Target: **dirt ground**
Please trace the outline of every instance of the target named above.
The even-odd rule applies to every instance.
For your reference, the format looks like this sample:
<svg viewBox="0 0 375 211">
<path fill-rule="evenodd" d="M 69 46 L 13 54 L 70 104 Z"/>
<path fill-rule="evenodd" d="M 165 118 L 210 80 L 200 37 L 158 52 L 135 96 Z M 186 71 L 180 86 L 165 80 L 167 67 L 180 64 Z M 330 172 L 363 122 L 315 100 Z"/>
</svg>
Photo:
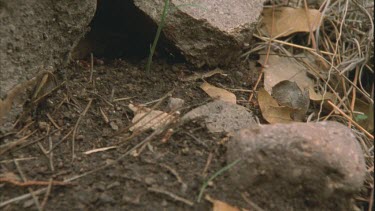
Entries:
<svg viewBox="0 0 375 211">
<path fill-rule="evenodd" d="M 85 62 L 77 63 L 73 62 L 65 71 L 67 82 L 55 90 L 48 86 L 42 87 L 53 91 L 49 96 L 26 114 L 13 133 L 3 134 L 0 139 L 3 143 L 19 139 L 28 140 L 6 152 L 2 157 L 0 165 L 0 173 L 15 176 L 22 172 L 27 180 L 34 185 L 26 187 L 8 183 L 0 184 L 0 197 L 2 202 L 33 192 L 39 203 L 46 210 L 117 210 L 209 210 L 213 205 L 203 198 L 199 204 L 197 198 L 203 183 L 213 174 L 227 165 L 225 154 L 225 134 L 210 135 L 199 121 L 177 126 L 172 124 L 174 132 L 165 143 L 161 140 L 169 136 L 165 132 L 152 138 L 150 142 L 137 148 L 135 153 L 128 154 L 131 149 L 152 134 L 150 130 L 133 137 L 126 127 L 130 125 L 134 114 L 128 107 L 128 103 L 145 104 L 150 108 L 169 92 L 173 90 L 172 96 L 185 100 L 184 108 L 180 111 L 182 115 L 210 99 L 199 87 L 203 81 L 183 81 L 179 79 L 193 74 L 194 69 L 182 63 L 178 64 L 159 59 L 153 63 L 152 73 L 144 72 L 145 60 L 136 61 L 118 60 L 96 60 L 92 74 L 92 82 L 90 82 L 90 69 Z M 228 89 L 252 89 L 247 84 L 253 84 L 257 77 L 248 73 L 249 63 L 243 63 L 226 70 L 227 76 L 218 74 L 206 79 L 211 84 Z M 240 207 L 251 209 L 239 192 L 232 188 L 226 172 L 208 185 L 205 193 L 212 197 Z M 2 210 L 14 210 L 37 209 L 35 201 L 30 197 L 5 206 Z M 257 113 L 257 109 L 247 105 L 248 92 L 231 90 L 237 95 L 238 102 Z M 89 150 L 117 145 L 117 148 L 90 154 L 83 154 Z M 157 109 L 167 111 L 167 102 L 162 102 Z M 48 187 L 49 181 L 53 181 L 50 190 L 41 192 Z M 57 185 L 57 181 L 70 181 L 64 184 Z M 38 184 L 34 181 L 47 181 L 47 184 Z M 72 148 L 74 138 L 74 160 Z M 62 80 L 58 80 L 56 84 L 61 84 Z"/>
<path fill-rule="evenodd" d="M 91 30 L 83 41 L 78 46 L 83 51 L 74 51 L 73 57 L 84 57 L 93 51 L 95 55 L 103 54 L 106 58 L 94 58 L 94 69 L 90 70 L 90 59 L 73 61 L 65 68 L 40 76 L 38 84 L 34 90 L 29 90 L 30 102 L 24 105 L 24 112 L 15 124 L 13 131 L 0 132 L 0 146 L 10 143 L 9 148 L 0 148 L 0 210 L 7 210 L 211 210 L 213 204 L 204 198 L 207 196 L 249 210 L 257 210 L 249 199 L 253 201 L 262 201 L 238 191 L 231 183 L 227 171 L 222 174 L 209 183 L 199 203 L 197 199 L 204 183 L 214 174 L 228 165 L 226 158 L 226 146 L 227 134 L 210 134 L 201 120 L 181 124 L 172 124 L 161 133 L 156 135 L 151 130 L 140 133 L 133 133 L 128 130 L 132 123 L 134 112 L 128 107 L 130 103 L 169 112 L 167 104 L 169 96 L 164 98 L 168 93 L 175 98 L 182 98 L 185 102 L 184 107 L 179 111 L 181 116 L 194 108 L 213 100 L 199 88 L 204 80 L 184 80 L 189 76 L 210 71 L 208 68 L 196 69 L 180 59 L 177 51 L 166 41 L 161 38 L 160 42 L 166 49 L 158 51 L 150 72 L 145 72 L 146 60 L 145 56 L 149 51 L 149 45 L 154 38 L 156 28 L 146 17 L 141 22 L 142 14 L 134 13 L 131 19 L 128 13 L 135 8 L 129 6 L 129 1 L 117 1 L 122 7 L 109 1 L 98 1 L 103 3 L 103 7 L 99 8 L 90 26 Z M 223 70 L 227 75 L 217 74 L 204 79 L 209 83 L 232 92 L 236 95 L 238 104 L 250 110 L 264 124 L 256 99 L 248 103 L 249 94 L 259 75 L 255 63 L 256 57 L 245 62 L 239 63 Z M 367 198 L 372 195 L 367 189 L 362 191 L 356 199 L 356 204 L 363 210 L 369 210 Z M 57 56 L 43 51 L 43 57 L 38 55 L 33 48 L 28 48 L 28 53 L 34 56 L 32 61 L 38 61 L 45 57 L 66 61 L 63 56 Z M 91 16 L 87 13 L 85 22 L 81 13 L 68 19 L 81 19 L 84 26 Z M 9 82 L 14 76 L 26 76 L 10 71 L 10 75 L 4 75 Z M 256 204 L 263 208 L 271 207 L 272 201 Z M 44 32 L 45 28 L 34 17 L 35 24 Z M 11 36 L 12 43 L 23 39 Z M 87 153 L 91 150 L 103 148 L 107 150 Z M 36 44 L 34 49 L 40 48 L 40 42 L 30 42 Z M 55 50 L 49 41 L 48 50 Z M 126 59 L 110 59 L 108 58 L 133 57 Z M 64 32 L 69 30 L 60 27 L 56 28 Z M 168 51 L 177 55 L 165 55 Z M 86 11 L 85 7 L 81 7 L 79 11 Z M 60 36 L 63 41 L 68 37 Z M 27 35 L 34 35 L 26 30 Z"/>
</svg>

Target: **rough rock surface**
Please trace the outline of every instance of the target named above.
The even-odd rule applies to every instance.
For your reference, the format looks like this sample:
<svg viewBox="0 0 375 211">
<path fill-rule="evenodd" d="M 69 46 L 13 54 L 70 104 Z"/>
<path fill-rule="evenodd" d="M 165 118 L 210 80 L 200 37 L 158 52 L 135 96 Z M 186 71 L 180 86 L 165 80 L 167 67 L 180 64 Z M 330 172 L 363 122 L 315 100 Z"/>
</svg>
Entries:
<svg viewBox="0 0 375 211">
<path fill-rule="evenodd" d="M 27 1 L 19 0 L 0 0 L 0 35 L 1 39 L 0 46 L 0 66 L 1 70 L 0 79 L 0 98 L 4 101 L 8 92 L 17 85 L 33 77 L 39 72 L 43 71 L 46 66 L 59 67 L 67 60 L 69 54 L 73 47 L 85 33 L 90 22 L 95 13 L 97 0 L 87 0 L 81 1 L 69 0 L 65 1 L 31 0 Z"/>
<path fill-rule="evenodd" d="M 241 52 L 243 45 L 249 41 L 251 37 L 263 8 L 264 0 L 214 0 L 175 0 L 170 3 L 168 16 L 166 18 L 165 25 L 163 31 L 168 40 L 172 42 L 185 57 L 188 60 L 199 67 L 206 64 L 210 66 L 225 65 L 236 60 Z M 135 0 L 134 3 L 156 23 L 159 23 L 164 5 L 165 0 Z"/>
<path fill-rule="evenodd" d="M 183 116 L 182 121 L 189 121 L 197 119 L 204 119 L 207 129 L 212 133 L 226 133 L 235 131 L 243 128 L 247 128 L 257 124 L 254 119 L 253 114 L 247 111 L 244 107 L 230 103 L 219 100 L 214 101 L 194 109 Z"/>
<path fill-rule="evenodd" d="M 252 200 L 266 210 L 313 210 L 352 210 L 351 198 L 362 185 L 364 180 L 366 171 L 364 158 L 357 140 L 349 128 L 335 122 L 322 122 L 318 123 L 301 123 L 266 125 L 255 128 L 239 130 L 228 143 L 228 162 L 232 162 L 240 158 L 240 162 L 231 169 L 231 179 L 237 185 L 239 189 L 247 191 L 250 195 Z"/>
</svg>

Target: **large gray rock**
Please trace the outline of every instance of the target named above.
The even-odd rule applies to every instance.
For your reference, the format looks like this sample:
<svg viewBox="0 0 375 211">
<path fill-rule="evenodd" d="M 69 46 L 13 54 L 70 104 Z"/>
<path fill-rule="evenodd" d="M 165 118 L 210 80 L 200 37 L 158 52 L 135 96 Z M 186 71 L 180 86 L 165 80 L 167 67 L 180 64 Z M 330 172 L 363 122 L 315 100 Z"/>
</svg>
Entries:
<svg viewBox="0 0 375 211">
<path fill-rule="evenodd" d="M 238 159 L 243 159 L 229 171 L 233 182 L 240 190 L 249 192 L 252 200 L 266 210 L 352 210 L 352 203 L 351 198 L 362 186 L 365 178 L 366 168 L 363 154 L 355 137 L 349 128 L 336 122 L 322 122 L 318 123 L 301 123 L 266 125 L 238 131 L 232 138 L 228 144 L 228 162 L 232 162 Z"/>
<path fill-rule="evenodd" d="M 12 88 L 24 82 L 38 74 L 39 72 L 44 71 L 46 66 L 59 67 L 67 60 L 69 54 L 73 47 L 85 33 L 90 22 L 95 13 L 97 0 L 85 0 L 81 1 L 69 0 L 59 0 L 55 1 L 45 0 L 0 0 L 0 66 L 1 70 L 0 79 L 0 108 L 0 127 L 2 119 L 1 114 L 7 113 L 8 119 L 12 116 L 12 112 L 5 111 L 7 106 L 1 106 L 3 102 L 7 102 L 6 96 Z M 21 88 L 17 94 L 17 98 L 25 93 Z"/>
<path fill-rule="evenodd" d="M 226 65 L 237 60 L 242 48 L 245 43 L 249 42 L 263 8 L 263 4 L 264 0 L 206 0 L 175 0 L 171 2 L 163 31 L 168 40 L 172 42 L 190 62 L 199 67 L 206 64 L 210 66 Z M 156 23 L 159 23 L 165 0 L 135 0 L 134 3 Z"/>
</svg>

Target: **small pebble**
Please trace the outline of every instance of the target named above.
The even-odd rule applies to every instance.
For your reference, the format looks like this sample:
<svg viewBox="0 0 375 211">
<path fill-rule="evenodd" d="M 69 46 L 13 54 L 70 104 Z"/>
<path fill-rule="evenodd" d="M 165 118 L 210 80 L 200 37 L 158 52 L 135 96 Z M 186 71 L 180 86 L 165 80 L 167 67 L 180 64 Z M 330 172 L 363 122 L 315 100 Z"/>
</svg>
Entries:
<svg viewBox="0 0 375 211">
<path fill-rule="evenodd" d="M 171 97 L 171 99 L 170 97 L 168 101 L 168 105 L 167 107 L 169 111 L 175 111 L 182 107 L 183 106 L 185 102 L 184 100 L 179 98 L 175 98 Z"/>
<path fill-rule="evenodd" d="M 190 149 L 187 147 L 186 147 L 181 150 L 183 154 L 187 155 L 189 153 Z"/>
<path fill-rule="evenodd" d="M 32 199 L 28 199 L 30 200 L 25 201 L 23 205 L 23 208 L 27 208 L 31 207 L 34 203 L 34 200 Z"/>
<path fill-rule="evenodd" d="M 114 198 L 106 192 L 103 192 L 99 197 L 99 199 L 103 202 L 107 203 L 111 203 L 115 202 Z"/>
<path fill-rule="evenodd" d="M 47 131 L 47 130 L 49 126 L 50 125 L 46 122 L 38 122 L 39 129 L 42 131 Z"/>
<path fill-rule="evenodd" d="M 84 135 L 81 134 L 77 136 L 76 139 L 76 140 L 80 141 L 84 140 Z"/>
<path fill-rule="evenodd" d="M 106 159 L 106 161 L 105 161 L 107 165 L 112 164 L 116 161 L 112 159 Z"/>
<path fill-rule="evenodd" d="M 163 201 L 162 199 L 161 205 L 165 207 L 166 205 L 167 207 L 168 203 L 165 199 Z"/>
<path fill-rule="evenodd" d="M 156 183 L 156 180 L 154 178 L 150 177 L 146 177 L 144 180 L 146 184 L 151 185 Z"/>
<path fill-rule="evenodd" d="M 94 184 L 93 187 L 95 189 L 100 191 L 104 191 L 105 189 L 105 184 L 102 182 L 98 182 Z"/>
<path fill-rule="evenodd" d="M 117 124 L 113 121 L 110 122 L 110 127 L 115 131 L 117 131 L 119 128 Z"/>
</svg>

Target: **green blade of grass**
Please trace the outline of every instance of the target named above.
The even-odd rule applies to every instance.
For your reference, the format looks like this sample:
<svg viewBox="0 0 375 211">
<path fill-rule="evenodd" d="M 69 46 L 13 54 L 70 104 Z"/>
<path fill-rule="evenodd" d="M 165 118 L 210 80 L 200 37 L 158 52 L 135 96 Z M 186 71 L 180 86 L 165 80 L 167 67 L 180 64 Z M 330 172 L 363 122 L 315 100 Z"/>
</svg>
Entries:
<svg viewBox="0 0 375 211">
<path fill-rule="evenodd" d="M 237 164 L 242 160 L 240 158 L 236 160 L 219 170 L 214 174 L 206 181 L 203 184 L 200 190 L 200 192 L 198 196 L 197 202 L 199 203 L 201 200 L 203 194 L 209 182 L 210 181 L 214 179 L 223 173 L 231 168 Z"/>
<path fill-rule="evenodd" d="M 165 2 L 161 18 L 160 22 L 158 26 L 157 30 L 153 43 L 151 47 L 150 52 L 147 63 L 146 68 L 146 70 L 149 74 L 151 67 L 153 55 L 156 49 L 157 44 L 162 30 L 163 29 L 169 6 L 170 0 L 165 0 Z"/>
</svg>

